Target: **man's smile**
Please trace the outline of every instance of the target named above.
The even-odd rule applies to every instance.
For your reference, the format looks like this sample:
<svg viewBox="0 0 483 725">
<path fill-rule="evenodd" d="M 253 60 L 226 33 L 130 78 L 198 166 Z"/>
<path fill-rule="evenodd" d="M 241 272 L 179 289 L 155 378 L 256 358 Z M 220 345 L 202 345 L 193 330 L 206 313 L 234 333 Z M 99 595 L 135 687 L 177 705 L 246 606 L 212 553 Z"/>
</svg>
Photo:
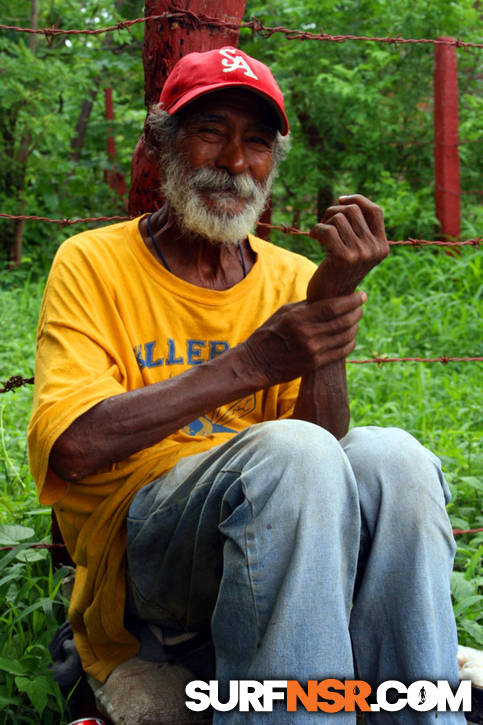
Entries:
<svg viewBox="0 0 483 725">
<path fill-rule="evenodd" d="M 220 191 L 207 188 L 199 190 L 200 199 L 209 211 L 235 215 L 242 212 L 245 208 L 247 203 L 247 199 L 242 197 L 238 194 L 225 191 Z"/>
</svg>

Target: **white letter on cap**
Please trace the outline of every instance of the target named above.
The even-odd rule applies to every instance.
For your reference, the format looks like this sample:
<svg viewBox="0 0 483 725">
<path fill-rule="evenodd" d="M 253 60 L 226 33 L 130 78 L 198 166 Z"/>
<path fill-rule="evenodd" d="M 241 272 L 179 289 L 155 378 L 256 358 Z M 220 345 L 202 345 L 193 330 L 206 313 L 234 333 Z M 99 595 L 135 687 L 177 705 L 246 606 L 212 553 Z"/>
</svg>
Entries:
<svg viewBox="0 0 483 725">
<path fill-rule="evenodd" d="M 236 49 L 225 48 L 220 50 L 219 53 L 225 57 L 221 62 L 224 67 L 223 72 L 230 72 L 240 68 L 244 69 L 244 75 L 252 78 L 258 81 L 258 78 L 243 57 L 234 55 L 232 54 L 236 53 Z"/>
</svg>

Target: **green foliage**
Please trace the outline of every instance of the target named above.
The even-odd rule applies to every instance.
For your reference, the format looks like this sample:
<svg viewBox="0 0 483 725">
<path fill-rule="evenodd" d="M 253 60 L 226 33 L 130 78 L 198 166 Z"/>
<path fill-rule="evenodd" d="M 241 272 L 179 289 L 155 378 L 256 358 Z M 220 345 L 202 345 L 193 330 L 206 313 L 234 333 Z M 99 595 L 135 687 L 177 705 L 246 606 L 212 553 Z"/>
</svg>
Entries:
<svg viewBox="0 0 483 725">
<path fill-rule="evenodd" d="M 67 704 L 58 686 L 50 675 L 48 644 L 64 616 L 64 601 L 59 591 L 64 571 L 52 572 L 47 551 L 27 549 L 23 542 L 7 553 L 3 553 L 0 559 L 0 605 L 1 611 L 0 660 L 0 724 L 5 725 L 14 725 L 22 723 L 36 723 L 54 724 L 65 722 L 68 711 Z M 25 527 L 0 527 L 0 541 L 24 541 L 32 537 L 34 532 L 27 532 Z"/>
<path fill-rule="evenodd" d="M 39 35 L 34 48 L 29 47 L 29 35 L 10 32 L 0 34 L 0 73 L 2 77 L 2 96 L 0 100 L 0 207 L 3 212 L 14 214 L 28 213 L 59 218 L 110 215 L 126 212 L 120 199 L 108 186 L 104 173 L 113 167 L 106 150 L 108 134 L 112 132 L 117 142 L 117 163 L 129 182 L 130 159 L 144 122 L 143 77 L 141 54 L 143 26 L 135 26 L 130 33 L 113 33 L 94 36 L 58 36 L 49 43 Z M 80 3 L 39 0 L 39 27 L 100 28 L 123 20 L 122 7 L 131 14 L 142 14 L 143 2 L 88 1 Z M 57 245 L 65 235 L 58 227 L 47 225 L 27 225 L 25 230 L 26 254 L 36 261 L 49 244 Z M 11 24 L 28 26 L 30 2 L 12 3 L 0 0 L 0 17 Z M 104 90 L 107 86 L 113 89 L 116 120 L 108 124 L 105 119 Z M 13 225 L 2 220 L 0 227 L 0 256 L 2 247 L 4 260 L 11 240 Z M 86 116 L 87 128 L 80 148 L 72 146 L 87 102 L 92 103 L 92 111 Z"/>
<path fill-rule="evenodd" d="M 293 135 L 293 152 L 284 166 L 276 192 L 276 221 L 310 228 L 328 204 L 339 195 L 358 192 L 370 197 L 383 206 L 390 239 L 403 239 L 413 235 L 432 240 L 438 229 L 434 208 L 433 147 L 433 49 L 431 45 L 392 45 L 353 41 L 338 43 L 312 41 L 298 42 L 277 34 L 268 40 L 244 31 L 241 35 L 241 47 L 269 64 L 284 91 Z M 479 14 L 471 0 L 458 3 L 394 0 L 390 3 L 374 0 L 335 3 L 328 0 L 281 1 L 276 3 L 248 0 L 246 15 L 259 17 L 266 25 L 280 25 L 318 33 L 368 35 L 383 37 L 400 35 L 406 38 L 432 38 L 445 35 L 478 41 Z M 475 140 L 481 137 L 481 50 L 458 52 L 461 133 L 462 189 L 477 191 L 482 188 L 482 166 L 475 153 Z M 467 237 L 480 233 L 483 220 L 479 195 L 462 196 L 462 234 Z M 324 202 L 317 208 L 318 193 Z"/>
</svg>

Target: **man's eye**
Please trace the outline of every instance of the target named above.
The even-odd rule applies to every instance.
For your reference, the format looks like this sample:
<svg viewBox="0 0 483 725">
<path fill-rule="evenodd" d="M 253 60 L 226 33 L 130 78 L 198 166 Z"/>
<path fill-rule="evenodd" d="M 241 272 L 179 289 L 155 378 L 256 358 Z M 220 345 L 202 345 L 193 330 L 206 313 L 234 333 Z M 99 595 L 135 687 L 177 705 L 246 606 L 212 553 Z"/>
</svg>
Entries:
<svg viewBox="0 0 483 725">
<path fill-rule="evenodd" d="M 203 133 L 219 135 L 220 134 L 219 130 L 211 127 L 202 127 L 198 129 L 198 133 Z"/>
<path fill-rule="evenodd" d="M 267 139 L 263 137 L 253 136 L 248 140 L 252 143 L 263 146 L 270 149 L 272 148 L 272 142 Z"/>
</svg>

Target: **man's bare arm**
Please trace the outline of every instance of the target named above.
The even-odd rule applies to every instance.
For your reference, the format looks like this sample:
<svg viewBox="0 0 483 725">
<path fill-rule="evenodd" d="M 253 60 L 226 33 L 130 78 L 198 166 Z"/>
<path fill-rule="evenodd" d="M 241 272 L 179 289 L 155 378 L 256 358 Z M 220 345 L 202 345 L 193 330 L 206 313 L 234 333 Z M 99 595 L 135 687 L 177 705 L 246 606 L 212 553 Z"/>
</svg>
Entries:
<svg viewBox="0 0 483 725">
<path fill-rule="evenodd" d="M 124 459 L 136 452 L 153 445 L 201 415 L 217 407 L 267 387 L 294 379 L 322 366 L 345 358 L 352 348 L 363 299 L 360 292 L 349 296 L 289 304 L 280 308 L 244 342 L 212 360 L 203 363 L 174 378 L 108 398 L 96 405 L 73 422 L 54 444 L 50 457 L 51 468 L 65 480 L 77 481 L 105 466 Z"/>
<path fill-rule="evenodd" d="M 363 196 L 355 195 L 339 198 L 339 205 L 330 207 L 323 216 L 322 223 L 315 226 L 311 233 L 327 251 L 327 256 L 314 274 L 308 285 L 307 298 L 309 302 L 319 299 L 336 297 L 353 293 L 368 271 L 388 255 L 389 248 L 385 234 L 382 210 Z M 316 423 L 326 429 L 339 439 L 347 433 L 350 420 L 345 358 L 328 364 L 303 376 L 293 417 Z"/>
</svg>

